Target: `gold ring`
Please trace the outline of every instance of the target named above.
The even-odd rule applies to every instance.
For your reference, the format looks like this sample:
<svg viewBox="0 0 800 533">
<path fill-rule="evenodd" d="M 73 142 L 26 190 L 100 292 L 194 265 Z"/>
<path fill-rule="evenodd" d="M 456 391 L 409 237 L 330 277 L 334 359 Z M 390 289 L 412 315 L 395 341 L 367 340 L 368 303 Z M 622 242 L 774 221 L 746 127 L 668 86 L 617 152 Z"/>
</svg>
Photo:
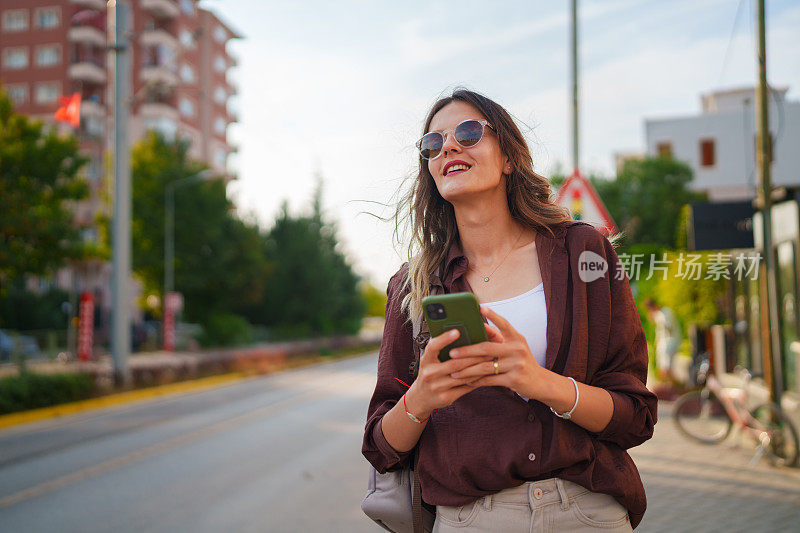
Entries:
<svg viewBox="0 0 800 533">
<path fill-rule="evenodd" d="M 497 359 L 495 358 L 493 362 L 494 373 L 495 375 L 499 374 L 499 363 Z"/>
</svg>

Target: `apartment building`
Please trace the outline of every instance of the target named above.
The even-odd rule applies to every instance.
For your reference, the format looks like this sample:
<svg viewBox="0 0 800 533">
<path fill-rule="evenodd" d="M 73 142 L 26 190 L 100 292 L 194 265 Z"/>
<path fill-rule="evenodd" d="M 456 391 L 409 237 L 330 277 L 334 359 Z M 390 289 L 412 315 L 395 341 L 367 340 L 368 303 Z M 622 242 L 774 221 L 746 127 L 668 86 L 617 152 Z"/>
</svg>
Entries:
<svg viewBox="0 0 800 533">
<path fill-rule="evenodd" d="M 214 13 L 198 6 L 198 0 L 130 0 L 133 33 L 131 37 L 133 94 L 128 136 L 133 143 L 152 128 L 168 137 L 191 140 L 189 156 L 204 161 L 225 179 L 236 178 L 229 165 L 229 156 L 237 150 L 228 140 L 228 127 L 238 119 L 235 112 L 236 86 L 231 79 L 231 70 L 237 63 L 228 50 L 228 42 L 241 37 Z M 82 97 L 80 126 L 76 132 L 82 149 L 91 160 L 85 169 L 91 192 L 89 199 L 77 207 L 75 220 L 89 241 L 99 239 L 94 215 L 107 207 L 104 198 L 108 160 L 109 128 L 112 124 L 109 94 L 110 73 L 107 66 L 106 0 L 0 0 L 0 80 L 19 112 L 52 123 L 60 98 L 78 92 Z M 89 262 L 58 273 L 57 284 L 62 287 L 94 292 L 101 307 L 111 306 L 108 285 L 110 265 L 104 262 Z M 57 128 L 70 129 L 66 124 L 55 124 Z"/>
<path fill-rule="evenodd" d="M 147 129 L 156 129 L 168 136 L 191 139 L 191 156 L 205 161 L 218 172 L 229 176 L 227 158 L 236 149 L 227 140 L 227 127 L 237 119 L 232 105 L 237 90 L 228 73 L 237 63 L 227 49 L 227 42 L 239 36 L 212 12 L 198 7 L 198 0 L 132 0 L 133 102 L 130 133 L 134 140 L 142 136 Z M 0 0 L 0 78 L 19 112 L 51 121 L 60 96 L 80 92 L 82 96 L 82 124 L 78 133 L 88 152 L 105 149 L 109 112 L 107 93 L 109 75 L 106 65 L 106 2 L 102 0 Z M 90 178 L 101 174 L 98 166 L 90 169 Z"/>
<path fill-rule="evenodd" d="M 689 164 L 694 172 L 693 189 L 707 192 L 711 201 L 735 201 L 755 198 L 757 186 L 756 151 L 756 100 L 754 87 L 714 91 L 701 96 L 701 114 L 691 116 L 645 119 L 646 150 L 649 155 L 670 155 Z M 770 129 L 773 141 L 772 182 L 774 186 L 800 186 L 800 155 L 796 148 L 800 143 L 800 102 L 786 99 L 787 88 L 773 87 L 769 98 Z"/>
</svg>

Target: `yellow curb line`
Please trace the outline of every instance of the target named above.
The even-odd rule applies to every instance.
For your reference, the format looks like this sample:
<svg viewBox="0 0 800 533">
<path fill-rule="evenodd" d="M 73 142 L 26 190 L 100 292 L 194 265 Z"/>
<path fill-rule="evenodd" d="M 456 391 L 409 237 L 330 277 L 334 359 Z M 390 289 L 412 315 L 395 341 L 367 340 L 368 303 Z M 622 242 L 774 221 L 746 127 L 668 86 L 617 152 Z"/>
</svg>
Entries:
<svg viewBox="0 0 800 533">
<path fill-rule="evenodd" d="M 86 400 L 4 415 L 0 415 L 0 429 L 41 420 L 74 414 L 86 411 L 148 399 L 208 388 L 221 384 L 241 379 L 248 376 L 248 374 L 234 372 L 210 377 L 147 388 L 129 391 Z"/>
</svg>

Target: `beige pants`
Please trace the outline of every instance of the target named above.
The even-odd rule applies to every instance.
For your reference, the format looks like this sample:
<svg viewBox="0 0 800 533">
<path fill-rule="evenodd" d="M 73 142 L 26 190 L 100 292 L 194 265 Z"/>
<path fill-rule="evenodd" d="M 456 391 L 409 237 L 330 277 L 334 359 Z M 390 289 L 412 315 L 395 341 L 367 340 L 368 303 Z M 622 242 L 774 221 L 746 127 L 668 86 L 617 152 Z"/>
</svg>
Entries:
<svg viewBox="0 0 800 533">
<path fill-rule="evenodd" d="M 484 497 L 460 507 L 437 506 L 437 515 L 432 533 L 443 533 L 455 531 L 484 532 L 524 532 L 529 533 L 574 532 L 602 530 L 629 533 L 632 529 L 626 509 L 610 495 L 593 492 L 577 484 L 557 478 L 551 478 L 541 481 L 531 482 Z"/>
</svg>

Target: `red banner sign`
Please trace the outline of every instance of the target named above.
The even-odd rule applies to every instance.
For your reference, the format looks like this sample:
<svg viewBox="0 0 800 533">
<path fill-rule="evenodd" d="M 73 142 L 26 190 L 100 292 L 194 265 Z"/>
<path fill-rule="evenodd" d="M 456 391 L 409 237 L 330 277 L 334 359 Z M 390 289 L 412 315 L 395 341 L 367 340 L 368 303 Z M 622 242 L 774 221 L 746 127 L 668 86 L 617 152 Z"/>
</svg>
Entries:
<svg viewBox="0 0 800 533">
<path fill-rule="evenodd" d="M 164 351 L 174 351 L 176 338 L 175 324 L 177 315 L 183 307 L 183 298 L 181 294 L 177 292 L 166 293 L 164 305 L 163 330 L 163 347 Z"/>
<path fill-rule="evenodd" d="M 78 345 L 78 356 L 80 360 L 87 361 L 92 358 L 93 346 L 94 299 L 93 293 L 89 292 L 83 292 L 80 297 L 79 312 Z"/>
</svg>

